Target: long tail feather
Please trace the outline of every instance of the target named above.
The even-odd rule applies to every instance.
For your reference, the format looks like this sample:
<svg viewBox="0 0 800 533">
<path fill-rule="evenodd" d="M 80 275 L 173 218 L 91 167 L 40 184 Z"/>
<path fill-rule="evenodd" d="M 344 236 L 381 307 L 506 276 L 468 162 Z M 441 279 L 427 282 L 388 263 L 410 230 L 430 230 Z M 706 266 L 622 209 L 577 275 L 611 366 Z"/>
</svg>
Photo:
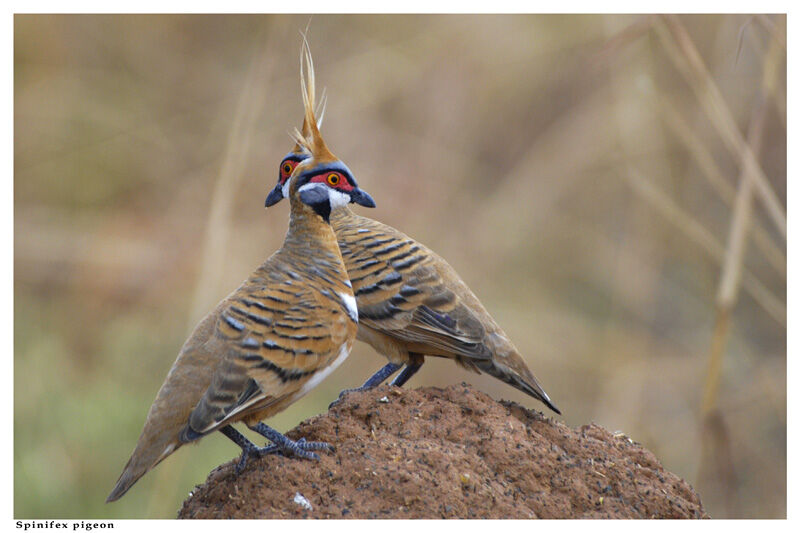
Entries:
<svg viewBox="0 0 800 533">
<path fill-rule="evenodd" d="M 561 411 L 555 405 L 533 375 L 527 376 L 523 376 L 495 360 L 491 360 L 477 365 L 480 370 L 504 382 L 544 403 L 547 407 L 556 413 L 561 415 Z"/>
</svg>

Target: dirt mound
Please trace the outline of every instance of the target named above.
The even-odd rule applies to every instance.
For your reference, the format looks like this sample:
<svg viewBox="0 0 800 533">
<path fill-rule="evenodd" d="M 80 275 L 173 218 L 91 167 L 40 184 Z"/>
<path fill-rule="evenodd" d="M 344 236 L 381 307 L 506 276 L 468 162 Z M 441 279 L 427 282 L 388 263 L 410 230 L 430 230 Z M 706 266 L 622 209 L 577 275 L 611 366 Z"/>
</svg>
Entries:
<svg viewBox="0 0 800 533">
<path fill-rule="evenodd" d="M 595 424 L 573 429 L 512 402 L 498 402 L 464 384 L 443 389 L 431 388 L 408 390 L 385 386 L 367 392 L 351 394 L 328 412 L 299 424 L 288 436 L 328 442 L 336 446 L 335 452 L 320 452 L 320 462 L 273 456 L 251 461 L 239 477 L 234 472 L 234 460 L 212 471 L 204 485 L 197 487 L 183 505 L 179 518 L 684 518 L 707 517 L 698 496 L 686 482 L 664 469 L 652 453 L 622 435 L 613 435 Z"/>
</svg>

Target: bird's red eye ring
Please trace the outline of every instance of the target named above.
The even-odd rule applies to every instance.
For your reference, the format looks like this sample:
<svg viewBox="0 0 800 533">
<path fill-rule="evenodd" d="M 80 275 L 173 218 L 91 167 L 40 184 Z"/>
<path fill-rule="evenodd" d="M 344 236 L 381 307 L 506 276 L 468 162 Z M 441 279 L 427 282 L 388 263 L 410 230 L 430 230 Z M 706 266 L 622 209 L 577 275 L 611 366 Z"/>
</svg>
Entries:
<svg viewBox="0 0 800 533">
<path fill-rule="evenodd" d="M 327 180 L 328 184 L 335 187 L 336 186 L 340 183 L 341 177 L 338 173 L 331 173 L 327 176 Z"/>
<path fill-rule="evenodd" d="M 291 174 L 293 170 L 293 166 L 290 162 L 286 162 L 282 165 L 281 169 L 283 173 L 283 174 L 287 176 Z"/>
</svg>

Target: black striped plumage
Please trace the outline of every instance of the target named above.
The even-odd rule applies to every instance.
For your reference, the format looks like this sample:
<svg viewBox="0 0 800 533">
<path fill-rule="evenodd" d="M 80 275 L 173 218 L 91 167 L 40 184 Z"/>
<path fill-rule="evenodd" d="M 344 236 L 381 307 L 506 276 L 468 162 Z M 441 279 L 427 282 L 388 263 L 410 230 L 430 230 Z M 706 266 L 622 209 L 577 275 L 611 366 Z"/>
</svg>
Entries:
<svg viewBox="0 0 800 533">
<path fill-rule="evenodd" d="M 335 232 L 355 294 L 360 316 L 358 339 L 367 342 L 397 365 L 414 365 L 402 379 L 407 379 L 421 364 L 425 355 L 451 358 L 468 369 L 486 372 L 537 398 L 558 412 L 509 339 L 450 265 L 435 253 L 392 227 L 344 209 L 331 216 L 331 224 Z"/>
</svg>

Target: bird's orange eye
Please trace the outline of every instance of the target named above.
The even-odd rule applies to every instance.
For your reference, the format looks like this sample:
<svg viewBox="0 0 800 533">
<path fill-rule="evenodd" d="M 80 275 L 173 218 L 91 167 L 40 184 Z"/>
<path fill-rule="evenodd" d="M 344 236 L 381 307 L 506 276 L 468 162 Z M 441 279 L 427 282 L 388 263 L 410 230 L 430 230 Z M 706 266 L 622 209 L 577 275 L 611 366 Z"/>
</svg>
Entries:
<svg viewBox="0 0 800 533">
<path fill-rule="evenodd" d="M 327 176 L 327 180 L 328 184 L 332 186 L 336 186 L 340 183 L 340 179 L 341 179 L 340 175 L 336 173 L 332 173 Z"/>
<path fill-rule="evenodd" d="M 292 174 L 291 173 L 293 169 L 293 168 L 291 164 L 292 163 L 287 162 L 283 164 L 282 169 L 283 173 L 286 175 Z"/>
</svg>

